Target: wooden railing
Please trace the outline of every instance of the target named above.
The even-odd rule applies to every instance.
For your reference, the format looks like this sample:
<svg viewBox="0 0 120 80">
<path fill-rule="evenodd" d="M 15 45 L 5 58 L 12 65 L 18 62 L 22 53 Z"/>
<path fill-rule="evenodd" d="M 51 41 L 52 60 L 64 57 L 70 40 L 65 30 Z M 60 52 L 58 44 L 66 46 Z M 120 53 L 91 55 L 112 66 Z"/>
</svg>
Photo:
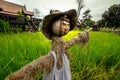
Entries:
<svg viewBox="0 0 120 80">
<path fill-rule="evenodd" d="M 0 19 L 2 19 L 10 23 L 10 24 L 14 24 L 23 25 L 21 24 L 25 25 L 26 24 L 25 19 L 27 19 L 23 16 L 12 15 L 6 14 L 0 14 Z"/>
<path fill-rule="evenodd" d="M 25 25 L 27 25 L 26 19 L 27 20 L 25 16 L 12 15 L 6 14 L 1 14 L 0 12 L 0 19 L 2 19 L 9 22 L 11 24 Z M 40 23 L 42 19 L 34 18 L 32 18 L 28 21 L 32 21 L 36 24 L 34 25 L 39 25 L 39 23 Z"/>
<path fill-rule="evenodd" d="M 0 12 L 0 19 L 2 19 L 8 22 L 13 25 L 22 25 L 24 28 L 26 24 L 27 25 L 31 28 L 31 26 L 34 30 L 34 31 L 38 29 L 36 28 L 40 25 L 39 24 L 42 20 L 43 19 L 34 18 L 30 18 L 30 20 L 27 20 L 25 16 L 12 15 L 6 14 L 1 14 Z"/>
</svg>

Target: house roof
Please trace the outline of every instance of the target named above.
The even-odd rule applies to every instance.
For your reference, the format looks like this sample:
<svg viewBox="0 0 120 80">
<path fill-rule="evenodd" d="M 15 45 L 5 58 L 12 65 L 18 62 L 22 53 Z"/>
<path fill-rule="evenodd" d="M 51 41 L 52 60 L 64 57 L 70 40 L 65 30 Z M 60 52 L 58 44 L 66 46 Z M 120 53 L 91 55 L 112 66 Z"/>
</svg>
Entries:
<svg viewBox="0 0 120 80">
<path fill-rule="evenodd" d="M 23 13 L 29 15 L 33 16 L 33 12 L 27 11 L 25 6 L 24 6 L 17 4 L 6 1 L 2 0 L 0 0 L 0 10 L 1 8 L 0 13 L 2 13 L 11 14 L 16 15 L 14 14 L 19 15 L 17 14 L 18 12 L 19 11 L 23 11 Z"/>
</svg>

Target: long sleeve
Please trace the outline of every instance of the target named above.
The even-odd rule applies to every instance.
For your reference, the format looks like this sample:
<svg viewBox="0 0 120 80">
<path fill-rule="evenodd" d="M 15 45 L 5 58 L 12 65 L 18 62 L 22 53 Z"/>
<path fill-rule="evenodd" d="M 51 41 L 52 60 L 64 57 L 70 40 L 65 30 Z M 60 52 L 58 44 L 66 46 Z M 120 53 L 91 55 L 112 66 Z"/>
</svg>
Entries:
<svg viewBox="0 0 120 80">
<path fill-rule="evenodd" d="M 89 40 L 89 35 L 88 31 L 84 31 L 84 32 L 77 34 L 79 35 L 75 37 L 68 41 L 66 41 L 66 49 L 68 49 L 72 46 L 76 44 L 80 44 L 78 43 L 84 44 L 88 42 Z"/>
</svg>

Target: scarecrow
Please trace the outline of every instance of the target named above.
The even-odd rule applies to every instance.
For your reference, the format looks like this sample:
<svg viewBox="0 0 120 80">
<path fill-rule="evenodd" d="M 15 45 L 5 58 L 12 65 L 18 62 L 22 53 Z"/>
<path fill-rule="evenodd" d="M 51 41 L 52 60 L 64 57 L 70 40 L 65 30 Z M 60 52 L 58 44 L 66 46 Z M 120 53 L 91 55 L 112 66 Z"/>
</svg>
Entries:
<svg viewBox="0 0 120 80">
<path fill-rule="evenodd" d="M 48 15 L 44 17 L 43 22 L 42 31 L 46 38 L 49 38 L 47 39 L 52 40 L 51 45 L 51 49 L 47 55 L 42 56 L 28 64 L 24 66 L 19 70 L 9 75 L 5 80 L 35 80 L 36 78 L 37 73 L 41 71 L 44 73 L 43 78 L 43 80 L 71 80 L 70 66 L 69 63 L 69 54 L 67 50 L 72 46 L 76 44 L 83 43 L 84 43 L 88 42 L 89 38 L 88 30 L 83 32 L 78 34 L 79 35 L 75 37 L 68 41 L 64 41 L 62 38 L 62 36 L 66 35 L 70 30 L 73 30 L 76 25 L 77 19 L 77 13 L 75 9 L 71 9 L 71 10 L 65 12 L 61 12 L 57 10 L 58 11 L 52 11 L 51 14 Z"/>
</svg>

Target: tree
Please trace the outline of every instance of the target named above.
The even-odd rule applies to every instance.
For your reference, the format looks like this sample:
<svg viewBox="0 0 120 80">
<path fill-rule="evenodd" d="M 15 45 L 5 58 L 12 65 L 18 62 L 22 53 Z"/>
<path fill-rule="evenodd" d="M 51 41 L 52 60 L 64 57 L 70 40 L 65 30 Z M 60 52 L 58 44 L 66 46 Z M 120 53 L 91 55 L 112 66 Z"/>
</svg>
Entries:
<svg viewBox="0 0 120 80">
<path fill-rule="evenodd" d="M 77 0 L 78 5 L 77 18 L 78 18 L 77 25 L 75 28 L 80 28 L 81 24 L 81 22 L 79 18 L 81 10 L 84 6 L 83 3 L 84 0 Z"/>
<path fill-rule="evenodd" d="M 105 21 L 101 20 L 98 20 L 97 22 L 99 27 L 103 28 L 105 24 Z"/>
<path fill-rule="evenodd" d="M 86 10 L 83 14 L 83 16 L 84 14 L 83 19 L 88 20 L 90 20 L 92 17 L 90 13 L 92 11 L 88 9 L 89 10 Z"/>
<path fill-rule="evenodd" d="M 84 21 L 83 22 L 82 24 L 83 26 L 84 27 L 90 26 L 89 27 L 93 26 L 94 23 L 91 19 L 92 17 L 90 13 L 92 11 L 88 9 L 89 10 L 85 10 L 84 14 L 83 12 L 83 17 L 82 17 Z"/>
<path fill-rule="evenodd" d="M 111 6 L 108 8 L 109 9 L 105 11 L 102 15 L 102 21 L 105 21 L 105 26 L 114 27 L 115 28 L 120 27 L 120 4 L 115 4 Z"/>
<path fill-rule="evenodd" d="M 84 7 L 83 2 L 85 0 L 77 0 L 78 6 L 78 13 L 77 17 L 79 17 L 80 16 L 80 12 L 83 7 Z"/>
</svg>

